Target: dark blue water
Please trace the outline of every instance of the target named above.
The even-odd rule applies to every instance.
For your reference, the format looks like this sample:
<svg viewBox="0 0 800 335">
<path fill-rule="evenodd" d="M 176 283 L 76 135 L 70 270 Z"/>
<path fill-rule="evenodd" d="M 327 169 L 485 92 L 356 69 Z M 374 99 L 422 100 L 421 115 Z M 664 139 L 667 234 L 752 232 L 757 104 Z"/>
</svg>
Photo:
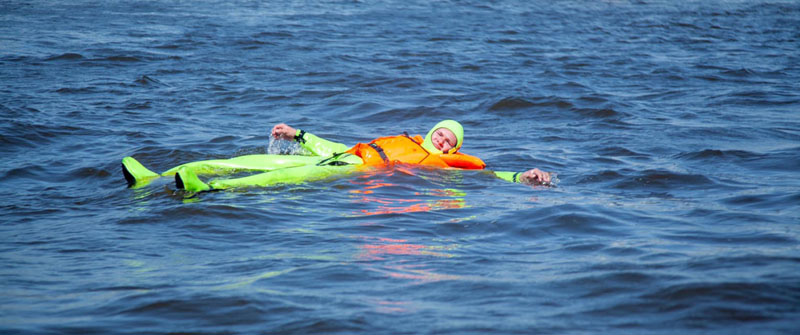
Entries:
<svg viewBox="0 0 800 335">
<path fill-rule="evenodd" d="M 249 1 L 5 1 L 0 1 L 0 213 L 0 334 L 234 334 L 309 333 L 476 334 L 798 334 L 800 309 L 800 5 L 795 1 L 322 1 L 292 3 Z M 384 135 L 425 133 L 435 122 L 448 118 L 460 120 L 467 130 L 463 151 L 483 158 L 492 170 L 519 171 L 535 167 L 559 174 L 557 188 L 540 188 L 508 183 L 483 172 L 422 170 L 413 175 L 392 170 L 304 184 L 208 193 L 186 200 L 167 177 L 139 190 L 127 188 L 119 167 L 121 158 L 130 154 L 157 172 L 188 161 L 266 152 L 270 127 L 281 121 L 336 141 L 352 144 Z"/>
</svg>

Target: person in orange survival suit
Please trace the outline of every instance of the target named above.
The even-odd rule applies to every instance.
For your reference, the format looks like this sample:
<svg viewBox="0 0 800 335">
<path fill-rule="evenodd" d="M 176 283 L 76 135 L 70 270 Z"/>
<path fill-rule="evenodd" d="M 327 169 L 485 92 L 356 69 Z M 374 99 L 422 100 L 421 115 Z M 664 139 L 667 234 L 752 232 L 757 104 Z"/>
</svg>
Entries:
<svg viewBox="0 0 800 335">
<path fill-rule="evenodd" d="M 315 155 L 324 156 L 330 156 L 336 153 L 347 153 L 360 157 L 365 165 L 372 166 L 397 163 L 415 164 L 438 167 L 449 167 L 465 169 L 484 169 L 486 165 L 482 160 L 474 156 L 458 152 L 463 143 L 464 135 L 463 126 L 455 120 L 445 120 L 435 125 L 424 138 L 418 135 L 412 137 L 407 134 L 397 136 L 383 137 L 374 140 L 369 143 L 359 143 L 349 149 L 346 145 L 326 140 L 306 132 L 281 123 L 274 126 L 271 132 L 272 136 L 278 139 L 295 140 Z M 524 172 L 494 172 L 499 178 L 513 182 L 529 184 L 549 184 L 551 180 L 551 174 L 535 168 Z"/>
</svg>

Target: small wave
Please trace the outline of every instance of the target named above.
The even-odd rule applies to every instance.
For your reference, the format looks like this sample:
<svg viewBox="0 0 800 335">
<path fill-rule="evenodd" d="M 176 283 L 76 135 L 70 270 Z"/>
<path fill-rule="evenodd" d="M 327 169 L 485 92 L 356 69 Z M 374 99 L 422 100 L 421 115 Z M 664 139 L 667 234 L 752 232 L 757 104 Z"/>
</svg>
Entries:
<svg viewBox="0 0 800 335">
<path fill-rule="evenodd" d="M 161 49 L 173 49 L 190 50 L 194 49 L 199 46 L 206 44 L 203 40 L 197 40 L 193 38 L 181 38 L 172 41 L 164 43 L 154 46 L 154 48 Z"/>
<path fill-rule="evenodd" d="M 612 227 L 619 225 L 616 221 L 604 215 L 589 212 L 583 207 L 571 205 L 562 205 L 544 208 L 538 208 L 514 213 L 500 219 L 501 222 L 517 222 L 521 220 L 536 223 L 510 226 L 514 237 L 528 237 L 534 235 L 566 235 L 570 236 L 584 234 L 596 236 L 605 235 L 621 236 L 618 231 L 614 231 Z"/>
<path fill-rule="evenodd" d="M 131 56 L 111 56 L 103 59 L 104 60 L 114 62 L 140 62 L 141 60 L 140 58 Z"/>
<path fill-rule="evenodd" d="M 201 208 L 189 208 L 171 209 L 164 212 L 164 216 L 194 217 L 215 218 L 234 221 L 239 220 L 257 221 L 266 219 L 264 212 L 239 206 L 223 205 L 212 205 Z M 235 234 L 236 232 L 223 225 L 211 223 L 200 223 L 189 219 L 182 228 L 188 231 L 201 231 L 211 233 L 215 235 L 226 234 Z"/>
<path fill-rule="evenodd" d="M 670 22 L 671 25 L 683 28 L 688 28 L 696 30 L 706 30 L 704 29 L 691 23 L 679 22 Z"/>
<path fill-rule="evenodd" d="M 702 70 L 712 70 L 725 71 L 730 70 L 730 69 L 723 67 L 713 65 L 701 64 L 697 64 L 699 65 L 695 65 L 694 68 Z"/>
<path fill-rule="evenodd" d="M 90 178 L 106 178 L 112 176 L 112 173 L 106 170 L 92 167 L 82 167 L 71 170 L 67 174 L 68 178 L 64 178 L 68 180 Z"/>
<path fill-rule="evenodd" d="M 242 297 L 217 297 L 211 296 L 195 297 L 184 299 L 168 299 L 152 294 L 147 294 L 131 297 L 123 298 L 110 307 L 112 312 L 122 315 L 131 315 L 148 316 L 161 318 L 182 320 L 193 319 L 197 316 L 204 315 L 205 322 L 218 322 L 223 324 L 228 320 L 235 319 L 239 322 L 263 322 L 262 316 L 270 314 L 266 310 L 262 310 L 258 305 Z"/>
<path fill-rule="evenodd" d="M 159 49 L 164 49 L 171 50 L 183 48 L 179 45 L 175 44 L 160 44 L 162 45 L 158 45 L 154 46 L 154 48 Z"/>
<path fill-rule="evenodd" d="M 578 98 L 579 101 L 594 104 L 598 104 L 607 103 L 609 100 L 605 97 L 600 96 L 596 95 L 586 95 Z M 581 85 L 582 84 L 577 84 L 582 88 L 586 88 Z"/>
<path fill-rule="evenodd" d="M 667 234 L 661 234 L 661 238 L 678 241 L 684 243 L 701 243 L 705 245 L 730 245 L 734 246 L 757 245 L 791 245 L 796 244 L 798 240 L 789 236 L 774 233 L 756 232 L 728 233 L 722 235 L 710 232 L 692 231 L 686 232 L 679 232 Z M 719 219 L 719 222 L 724 222 L 726 216 L 729 218 L 734 215 L 727 213 L 719 213 L 719 215 L 713 215 L 713 217 Z M 739 215 L 738 221 L 746 221 L 745 215 Z M 764 220 L 759 219 L 762 223 Z"/>
<path fill-rule="evenodd" d="M 0 134 L 0 144 L 4 144 L 2 147 L 2 152 L 14 147 L 22 147 L 31 148 L 36 147 L 39 142 L 44 142 L 49 141 L 45 138 L 35 139 L 27 138 L 23 138 L 15 136 L 7 136 Z"/>
<path fill-rule="evenodd" d="M 692 37 L 681 37 L 679 38 L 675 38 L 671 41 L 675 43 L 690 45 L 695 44 L 711 44 L 715 42 L 717 40 L 713 39 L 704 38 Z"/>
<path fill-rule="evenodd" d="M 797 210 L 800 205 L 800 193 L 789 194 L 773 192 L 774 193 L 752 194 L 747 194 L 731 196 L 720 200 L 720 202 L 728 206 L 754 208 L 765 210 L 774 209 L 778 213 L 782 211 L 789 212 L 793 210 Z"/>
<path fill-rule="evenodd" d="M 331 318 L 317 317 L 313 319 L 291 320 L 280 320 L 284 323 L 275 329 L 277 333 L 290 334 L 316 334 L 331 333 L 335 332 L 340 333 L 368 333 L 373 332 L 376 327 L 373 321 L 359 317 L 353 316 L 342 318 Z M 392 309 L 383 306 L 388 312 Z"/>
<path fill-rule="evenodd" d="M 578 184 L 591 183 L 606 182 L 615 181 L 620 179 L 624 177 L 624 176 L 615 171 L 608 170 L 592 174 L 584 175 L 582 179 L 577 182 Z"/>
<path fill-rule="evenodd" d="M 774 312 L 777 309 L 794 309 L 799 292 L 797 287 L 778 283 L 738 282 L 703 282 L 674 285 L 659 289 L 652 293 L 647 294 L 642 297 L 649 300 L 673 304 L 679 304 L 684 307 L 680 309 L 689 309 L 698 308 L 703 309 L 716 308 L 720 305 L 733 307 L 739 304 L 750 306 L 761 304 Z M 746 310 L 743 314 L 759 314 L 763 313 L 753 310 Z M 689 313 L 687 318 L 697 314 Z M 706 302 L 698 305 L 699 301 Z M 728 315 L 729 318 L 735 315 Z M 702 315 L 710 316 L 703 313 Z"/>
<path fill-rule="evenodd" d="M 65 53 L 60 55 L 51 57 L 45 59 L 45 61 L 49 61 L 68 60 L 74 60 L 85 59 L 83 58 L 85 57 L 80 54 L 74 53 Z"/>
<path fill-rule="evenodd" d="M 165 84 L 156 79 L 146 75 L 142 75 L 142 76 L 135 80 L 134 83 L 142 85 L 154 85 L 169 86 Z"/>
<path fill-rule="evenodd" d="M 678 154 L 672 157 L 679 159 L 692 160 L 702 160 L 700 161 L 723 159 L 721 160 L 736 159 L 738 160 L 743 159 L 753 159 L 763 157 L 763 155 L 743 150 L 729 150 L 707 149 L 699 151 L 687 152 Z"/>
<path fill-rule="evenodd" d="M 124 109 L 127 110 L 141 110 L 152 109 L 151 104 L 148 100 L 144 102 L 132 102 L 125 105 Z"/>
<path fill-rule="evenodd" d="M 276 45 L 278 44 L 272 42 L 259 40 L 257 39 L 248 39 L 244 40 L 238 40 L 233 42 L 234 45 L 242 46 L 246 49 L 258 48 L 258 47 L 266 45 Z"/>
<path fill-rule="evenodd" d="M 89 289 L 90 292 L 94 292 L 115 291 L 146 291 L 152 289 L 151 287 L 139 286 L 108 286 L 106 287 L 101 287 L 93 288 Z"/>
<path fill-rule="evenodd" d="M 23 114 L 22 112 L 9 108 L 2 104 L 0 104 L 0 115 L 1 115 L 5 117 L 14 118 L 19 116 Z"/>
<path fill-rule="evenodd" d="M 57 252 L 62 254 L 83 253 L 103 252 L 107 250 L 100 248 L 84 248 L 80 249 L 74 248 L 70 248 L 72 249 L 62 249 L 57 251 Z"/>
<path fill-rule="evenodd" d="M 763 91 L 740 91 L 725 95 L 726 99 L 719 101 L 719 104 L 727 105 L 728 104 L 733 105 L 756 106 L 779 106 L 794 105 L 800 102 L 794 95 L 773 94 Z"/>
<path fill-rule="evenodd" d="M 157 222 L 160 216 L 152 215 L 142 215 L 144 216 L 126 217 L 120 218 L 116 220 L 116 224 L 121 225 L 138 225 L 153 224 Z M 120 181 L 124 184 L 124 179 Z"/>
<path fill-rule="evenodd" d="M 692 76 L 695 78 L 707 81 L 715 82 L 720 81 L 724 80 L 723 79 L 719 77 L 711 75 L 699 75 L 695 76 Z"/>
<path fill-rule="evenodd" d="M 649 155 L 633 151 L 626 148 L 617 146 L 611 147 L 606 147 L 599 150 L 598 154 L 605 156 L 620 157 L 649 157 Z"/>
<path fill-rule="evenodd" d="M 702 175 L 692 174 L 683 174 L 660 170 L 647 170 L 636 176 L 628 177 L 624 180 L 612 186 L 618 189 L 677 189 L 689 187 L 706 187 L 715 183 L 707 177 Z"/>
<path fill-rule="evenodd" d="M 733 325 L 752 325 L 754 321 L 760 328 L 763 322 L 784 320 L 796 310 L 795 306 L 798 293 L 796 286 L 789 283 L 730 281 L 713 282 L 713 276 L 706 275 L 707 281 L 688 283 L 681 283 L 680 277 L 669 281 L 679 284 L 665 285 L 666 279 L 651 282 L 640 287 L 649 291 L 649 293 L 638 295 L 636 301 L 627 301 L 597 308 L 590 308 L 586 313 L 595 317 L 622 317 L 630 315 L 648 315 L 660 321 L 651 325 L 662 323 L 668 333 L 676 328 L 687 329 L 719 329 Z M 634 283 L 628 283 L 628 287 L 621 292 L 630 292 L 630 287 L 639 287 Z M 638 327 L 639 323 L 624 324 L 624 327 Z M 776 333 L 791 333 L 790 330 Z"/>
<path fill-rule="evenodd" d="M 650 92 L 637 96 L 638 99 L 647 100 L 673 100 L 678 99 L 686 95 L 686 92 L 682 90 L 663 90 L 665 91 L 654 92 Z"/>
<path fill-rule="evenodd" d="M 641 272 L 629 271 L 623 272 L 615 272 L 597 276 L 588 276 L 561 283 L 563 285 L 581 288 L 586 291 L 581 297 L 584 298 L 596 298 L 618 293 L 629 292 L 631 287 L 636 287 L 656 284 L 660 282 L 661 278 Z"/>
<path fill-rule="evenodd" d="M 560 86 L 569 89 L 588 89 L 590 88 L 585 85 L 574 81 L 569 81 Z"/>
<path fill-rule="evenodd" d="M 16 55 L 3 55 L 5 56 L 0 56 L 0 61 L 4 62 L 8 62 L 12 63 L 16 62 L 25 63 L 30 62 L 34 62 L 41 60 L 40 58 L 36 58 L 28 56 Z"/>
<path fill-rule="evenodd" d="M 773 95 L 764 91 L 756 90 L 758 91 L 748 90 L 746 91 L 737 91 L 730 94 L 730 96 L 738 97 L 753 98 L 764 99 L 768 99 Z"/>
<path fill-rule="evenodd" d="M 800 171 L 800 148 L 794 148 L 790 149 L 782 150 L 770 152 L 764 155 L 753 157 L 743 160 L 743 163 L 748 166 L 757 170 L 764 171 L 778 171 L 795 172 Z"/>
<path fill-rule="evenodd" d="M 4 174 L 2 180 L 6 181 L 18 179 L 29 179 L 41 181 L 50 181 L 49 174 L 47 170 L 43 167 L 38 165 L 30 165 L 22 167 L 16 168 L 11 169 Z"/>
<path fill-rule="evenodd" d="M 761 195 L 745 195 L 730 197 L 722 200 L 722 202 L 731 205 L 741 206 L 742 205 L 757 205 L 765 202 L 770 195 L 763 194 Z"/>
<path fill-rule="evenodd" d="M 40 145 L 55 142 L 55 139 L 61 136 L 75 134 L 84 129 L 70 126 L 49 126 L 37 124 L 32 124 L 16 121 L 12 121 L 7 124 L 8 129 L 2 129 L 5 133 L 0 135 L 0 143 L 7 143 L 14 146 L 25 147 L 36 147 Z M 4 145 L 1 149 L 8 149 Z"/>
<path fill-rule="evenodd" d="M 618 235 L 609 230 L 602 228 L 615 225 L 612 220 L 605 217 L 583 213 L 559 213 L 545 218 L 543 221 L 550 224 L 544 229 L 551 233 L 555 232 L 569 234 L 581 234 L 602 235 L 609 234 Z"/>
<path fill-rule="evenodd" d="M 592 66 L 592 64 L 583 62 L 578 62 L 576 63 L 565 63 L 563 66 L 564 69 L 574 70 L 577 69 L 583 69 L 581 68 Z"/>
<path fill-rule="evenodd" d="M 285 32 L 280 31 L 276 32 L 260 32 L 254 35 L 254 38 L 260 38 L 265 37 L 276 38 L 274 37 L 283 38 L 291 38 L 295 36 L 291 33 L 289 32 Z"/>
<path fill-rule="evenodd" d="M 421 86 L 422 84 L 419 80 L 415 78 L 401 77 L 396 78 L 382 77 L 378 77 L 368 80 L 364 80 L 358 82 L 359 87 L 369 88 L 378 87 L 384 87 L 391 86 L 396 87 L 407 88 Z M 431 82 L 436 82 L 435 80 Z"/>
<path fill-rule="evenodd" d="M 722 74 L 730 76 L 739 77 L 745 77 L 752 76 L 757 74 L 756 72 L 746 68 L 740 68 L 742 69 L 735 70 L 731 70 L 723 71 Z"/>
<path fill-rule="evenodd" d="M 210 140 L 210 143 L 229 143 L 236 140 L 238 138 L 234 136 L 226 135 L 227 136 L 222 136 L 214 138 Z"/>
<path fill-rule="evenodd" d="M 336 71 L 330 72 L 326 72 L 310 71 L 312 72 L 307 72 L 298 74 L 298 76 L 305 77 L 322 77 L 339 78 L 345 76 L 345 74 L 341 72 Z"/>
<path fill-rule="evenodd" d="M 505 38 L 507 39 L 490 39 L 486 41 L 487 43 L 492 44 L 522 44 L 527 43 L 527 41 L 518 39 L 509 39 Z"/>
<path fill-rule="evenodd" d="M 590 243 L 568 244 L 560 250 L 564 251 L 578 253 L 593 253 L 605 248 L 606 244 L 597 243 Z"/>
<path fill-rule="evenodd" d="M 595 118 L 611 118 L 622 115 L 621 113 L 609 108 L 596 109 L 592 108 L 575 108 L 572 110 L 584 116 Z"/>
<path fill-rule="evenodd" d="M 543 102 L 534 102 L 527 99 L 516 97 L 507 97 L 495 103 L 489 107 L 489 110 L 494 111 L 514 110 L 531 108 L 532 107 L 541 107 L 554 106 L 561 109 L 573 108 L 573 104 L 570 103 L 559 98 L 542 98 Z"/>
<path fill-rule="evenodd" d="M 430 42 L 436 42 L 453 41 L 457 41 L 460 39 L 453 37 L 432 37 L 427 40 Z"/>
<path fill-rule="evenodd" d="M 378 112 L 370 113 L 363 115 L 356 120 L 378 123 L 389 122 L 400 119 L 405 120 L 411 120 L 421 118 L 429 115 L 435 111 L 431 108 L 423 107 L 417 107 L 413 108 L 404 108 L 385 110 Z M 369 107 L 374 107 L 372 103 Z"/>
<path fill-rule="evenodd" d="M 77 88 L 67 87 L 56 90 L 57 93 L 68 94 L 86 94 L 97 93 L 98 91 L 97 87 L 93 87 L 89 86 L 91 87 L 83 87 Z"/>
</svg>

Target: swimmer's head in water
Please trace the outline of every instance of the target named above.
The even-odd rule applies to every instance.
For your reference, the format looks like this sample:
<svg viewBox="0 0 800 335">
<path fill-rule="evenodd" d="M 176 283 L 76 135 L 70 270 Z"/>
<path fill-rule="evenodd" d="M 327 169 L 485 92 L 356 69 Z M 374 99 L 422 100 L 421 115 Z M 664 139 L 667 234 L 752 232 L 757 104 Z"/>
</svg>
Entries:
<svg viewBox="0 0 800 335">
<path fill-rule="evenodd" d="M 426 135 L 422 145 L 424 148 L 430 152 L 438 154 L 443 153 L 454 153 L 458 151 L 462 145 L 464 136 L 463 126 L 455 120 L 445 120 L 435 125 Z"/>
</svg>

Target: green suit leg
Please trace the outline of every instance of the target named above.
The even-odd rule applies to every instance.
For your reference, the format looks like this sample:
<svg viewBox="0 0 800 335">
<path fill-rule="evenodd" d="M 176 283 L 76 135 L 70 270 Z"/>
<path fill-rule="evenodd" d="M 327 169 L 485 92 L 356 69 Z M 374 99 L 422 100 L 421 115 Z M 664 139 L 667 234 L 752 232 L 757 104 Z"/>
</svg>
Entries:
<svg viewBox="0 0 800 335">
<path fill-rule="evenodd" d="M 240 178 L 228 179 L 217 179 L 209 182 L 209 186 L 214 189 L 223 189 L 258 186 L 263 187 L 279 184 L 297 184 L 305 182 L 320 180 L 335 176 L 343 176 L 354 172 L 358 169 L 355 165 L 335 166 L 321 166 L 311 165 L 305 166 L 293 167 L 266 172 Z"/>
<path fill-rule="evenodd" d="M 317 164 L 291 167 L 274 170 L 245 177 L 226 179 L 215 179 L 206 184 L 199 180 L 194 172 L 185 168 L 179 169 L 178 173 L 180 184 L 188 191 L 206 191 L 214 189 L 225 189 L 241 187 L 261 186 L 261 187 L 279 184 L 295 184 L 338 176 L 343 176 L 357 171 L 363 162 L 359 157 L 348 154 L 344 154 L 318 160 Z"/>
<path fill-rule="evenodd" d="M 324 158 L 317 156 L 275 155 L 269 155 L 260 154 L 256 155 L 250 155 L 240 156 L 228 159 L 197 161 L 183 164 L 172 168 L 162 173 L 161 176 L 167 176 L 175 174 L 182 168 L 191 170 L 198 174 L 219 174 L 238 170 L 245 171 L 269 171 L 283 168 L 307 165 L 313 165 L 318 163 Z"/>
</svg>

